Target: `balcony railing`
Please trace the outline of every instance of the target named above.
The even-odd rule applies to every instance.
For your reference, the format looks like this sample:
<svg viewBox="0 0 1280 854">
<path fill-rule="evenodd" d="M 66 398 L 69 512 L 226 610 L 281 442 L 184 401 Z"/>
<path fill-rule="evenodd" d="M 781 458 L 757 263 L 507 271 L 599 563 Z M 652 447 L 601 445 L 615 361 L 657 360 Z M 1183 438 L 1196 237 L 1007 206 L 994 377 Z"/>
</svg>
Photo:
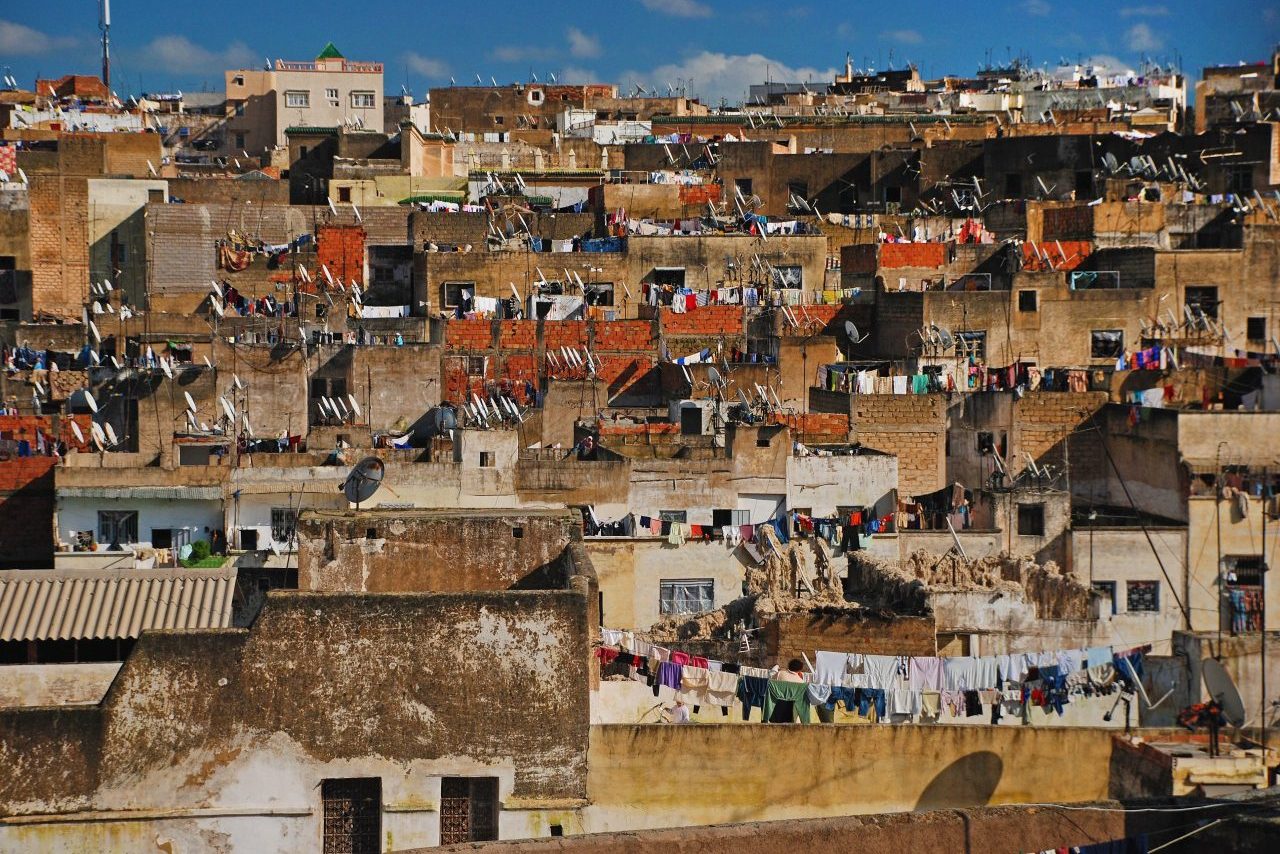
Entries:
<svg viewBox="0 0 1280 854">
<path fill-rule="evenodd" d="M 274 70 L 285 71 L 318 71 L 339 70 L 344 72 L 363 73 L 372 73 L 379 74 L 383 73 L 383 64 L 376 62 L 359 62 L 343 60 L 340 69 L 334 69 L 331 65 L 314 62 L 298 62 L 286 61 L 277 59 Z"/>
</svg>

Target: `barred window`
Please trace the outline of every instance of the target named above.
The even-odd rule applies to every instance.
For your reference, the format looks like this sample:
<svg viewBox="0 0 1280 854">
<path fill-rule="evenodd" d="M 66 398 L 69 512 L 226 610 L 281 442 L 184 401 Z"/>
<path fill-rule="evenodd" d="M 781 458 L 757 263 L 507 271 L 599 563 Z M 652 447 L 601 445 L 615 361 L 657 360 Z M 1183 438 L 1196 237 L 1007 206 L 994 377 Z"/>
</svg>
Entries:
<svg viewBox="0 0 1280 854">
<path fill-rule="evenodd" d="M 669 615 L 704 612 L 714 610 L 714 579 L 680 579 L 660 581 L 660 615 Z"/>
</svg>

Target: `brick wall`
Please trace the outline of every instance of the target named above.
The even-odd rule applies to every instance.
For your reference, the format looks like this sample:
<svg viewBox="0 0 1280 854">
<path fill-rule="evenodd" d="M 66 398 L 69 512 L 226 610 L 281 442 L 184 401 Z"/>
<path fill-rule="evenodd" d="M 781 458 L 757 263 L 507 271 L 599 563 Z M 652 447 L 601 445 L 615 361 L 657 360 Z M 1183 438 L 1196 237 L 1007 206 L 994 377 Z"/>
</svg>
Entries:
<svg viewBox="0 0 1280 854">
<path fill-rule="evenodd" d="M 946 265 L 948 254 L 948 244 L 942 243 L 885 243 L 879 245 L 879 267 L 892 269 L 908 267 L 937 268 Z"/>
<path fill-rule="evenodd" d="M 668 335 L 677 336 L 713 336 L 726 335 L 739 336 L 743 334 L 744 324 L 744 312 L 741 306 L 708 305 L 685 313 L 677 313 L 668 308 L 659 309 L 663 332 Z"/>
<path fill-rule="evenodd" d="M 33 175 L 29 177 L 31 262 L 32 272 L 32 307 L 34 312 L 47 311 L 66 318 L 78 318 L 88 295 L 89 261 L 88 232 L 88 181 L 84 177 L 53 175 Z"/>
<path fill-rule="evenodd" d="M 1052 269 L 1060 271 L 1072 270 L 1079 266 L 1092 253 L 1092 244 L 1087 241 L 1050 241 L 1035 244 L 1034 248 L 1030 242 L 1022 244 L 1024 270 L 1040 271 Z M 1037 257 L 1037 248 L 1042 257 L 1047 256 L 1051 265 Z"/>
<path fill-rule="evenodd" d="M 1044 392 L 1030 392 L 1015 403 L 1010 468 L 1016 472 L 1025 466 L 1024 453 L 1028 453 L 1039 462 L 1047 462 L 1059 466 L 1065 464 L 1065 443 L 1074 432 L 1106 406 L 1108 397 L 1107 392 L 1062 393 Z"/>
<path fill-rule="evenodd" d="M 1085 204 L 1081 205 L 1058 207 L 1045 207 L 1042 211 L 1042 236 L 1045 241 L 1061 240 L 1066 241 L 1088 241 L 1093 237 L 1094 227 L 1093 208 Z"/>
<path fill-rule="evenodd" d="M 902 495 L 920 494 L 933 491 L 945 485 L 946 417 L 945 396 L 938 394 L 925 395 L 856 395 L 853 402 L 856 440 L 869 447 L 898 456 L 899 488 Z"/>
<path fill-rule="evenodd" d="M 365 284 L 365 248 L 368 235 L 362 226 L 354 225 L 332 225 L 326 224 L 318 226 L 316 235 L 317 249 L 317 262 L 326 266 L 331 274 L 345 282 L 355 281 L 361 285 Z"/>
<path fill-rule="evenodd" d="M 788 426 L 798 441 L 816 443 L 847 442 L 849 434 L 849 417 L 845 414 L 809 412 L 792 414 L 773 413 L 771 422 Z"/>
<path fill-rule="evenodd" d="M 47 568 L 52 566 L 53 552 L 54 478 L 54 457 L 28 457 L 0 462 L 0 568 Z"/>
</svg>

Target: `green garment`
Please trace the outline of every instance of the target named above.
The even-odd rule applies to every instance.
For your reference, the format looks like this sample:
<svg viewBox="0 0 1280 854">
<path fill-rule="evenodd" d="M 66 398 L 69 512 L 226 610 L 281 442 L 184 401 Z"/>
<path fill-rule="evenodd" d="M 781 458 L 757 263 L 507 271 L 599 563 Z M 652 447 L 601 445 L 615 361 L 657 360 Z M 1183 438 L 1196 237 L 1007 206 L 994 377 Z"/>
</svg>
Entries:
<svg viewBox="0 0 1280 854">
<path fill-rule="evenodd" d="M 780 701 L 789 701 L 793 704 L 794 714 L 804 723 L 810 723 L 810 705 L 807 698 L 808 683 L 774 680 L 769 680 L 763 707 L 763 721 L 767 723 L 771 719 L 775 704 Z"/>
<path fill-rule="evenodd" d="M 912 377 L 912 386 L 914 394 L 926 394 L 928 391 L 928 376 L 925 374 L 917 374 Z"/>
</svg>

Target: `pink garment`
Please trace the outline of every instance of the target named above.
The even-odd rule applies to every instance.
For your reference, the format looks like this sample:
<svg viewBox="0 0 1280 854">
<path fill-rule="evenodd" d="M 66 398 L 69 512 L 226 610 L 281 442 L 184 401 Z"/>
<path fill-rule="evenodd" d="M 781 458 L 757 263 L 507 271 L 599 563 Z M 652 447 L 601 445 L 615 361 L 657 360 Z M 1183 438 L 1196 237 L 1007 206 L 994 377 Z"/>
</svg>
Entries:
<svg viewBox="0 0 1280 854">
<path fill-rule="evenodd" d="M 942 661 L 939 657 L 912 657 L 910 666 L 909 687 L 913 690 L 941 691 L 943 687 L 943 674 Z"/>
</svg>

